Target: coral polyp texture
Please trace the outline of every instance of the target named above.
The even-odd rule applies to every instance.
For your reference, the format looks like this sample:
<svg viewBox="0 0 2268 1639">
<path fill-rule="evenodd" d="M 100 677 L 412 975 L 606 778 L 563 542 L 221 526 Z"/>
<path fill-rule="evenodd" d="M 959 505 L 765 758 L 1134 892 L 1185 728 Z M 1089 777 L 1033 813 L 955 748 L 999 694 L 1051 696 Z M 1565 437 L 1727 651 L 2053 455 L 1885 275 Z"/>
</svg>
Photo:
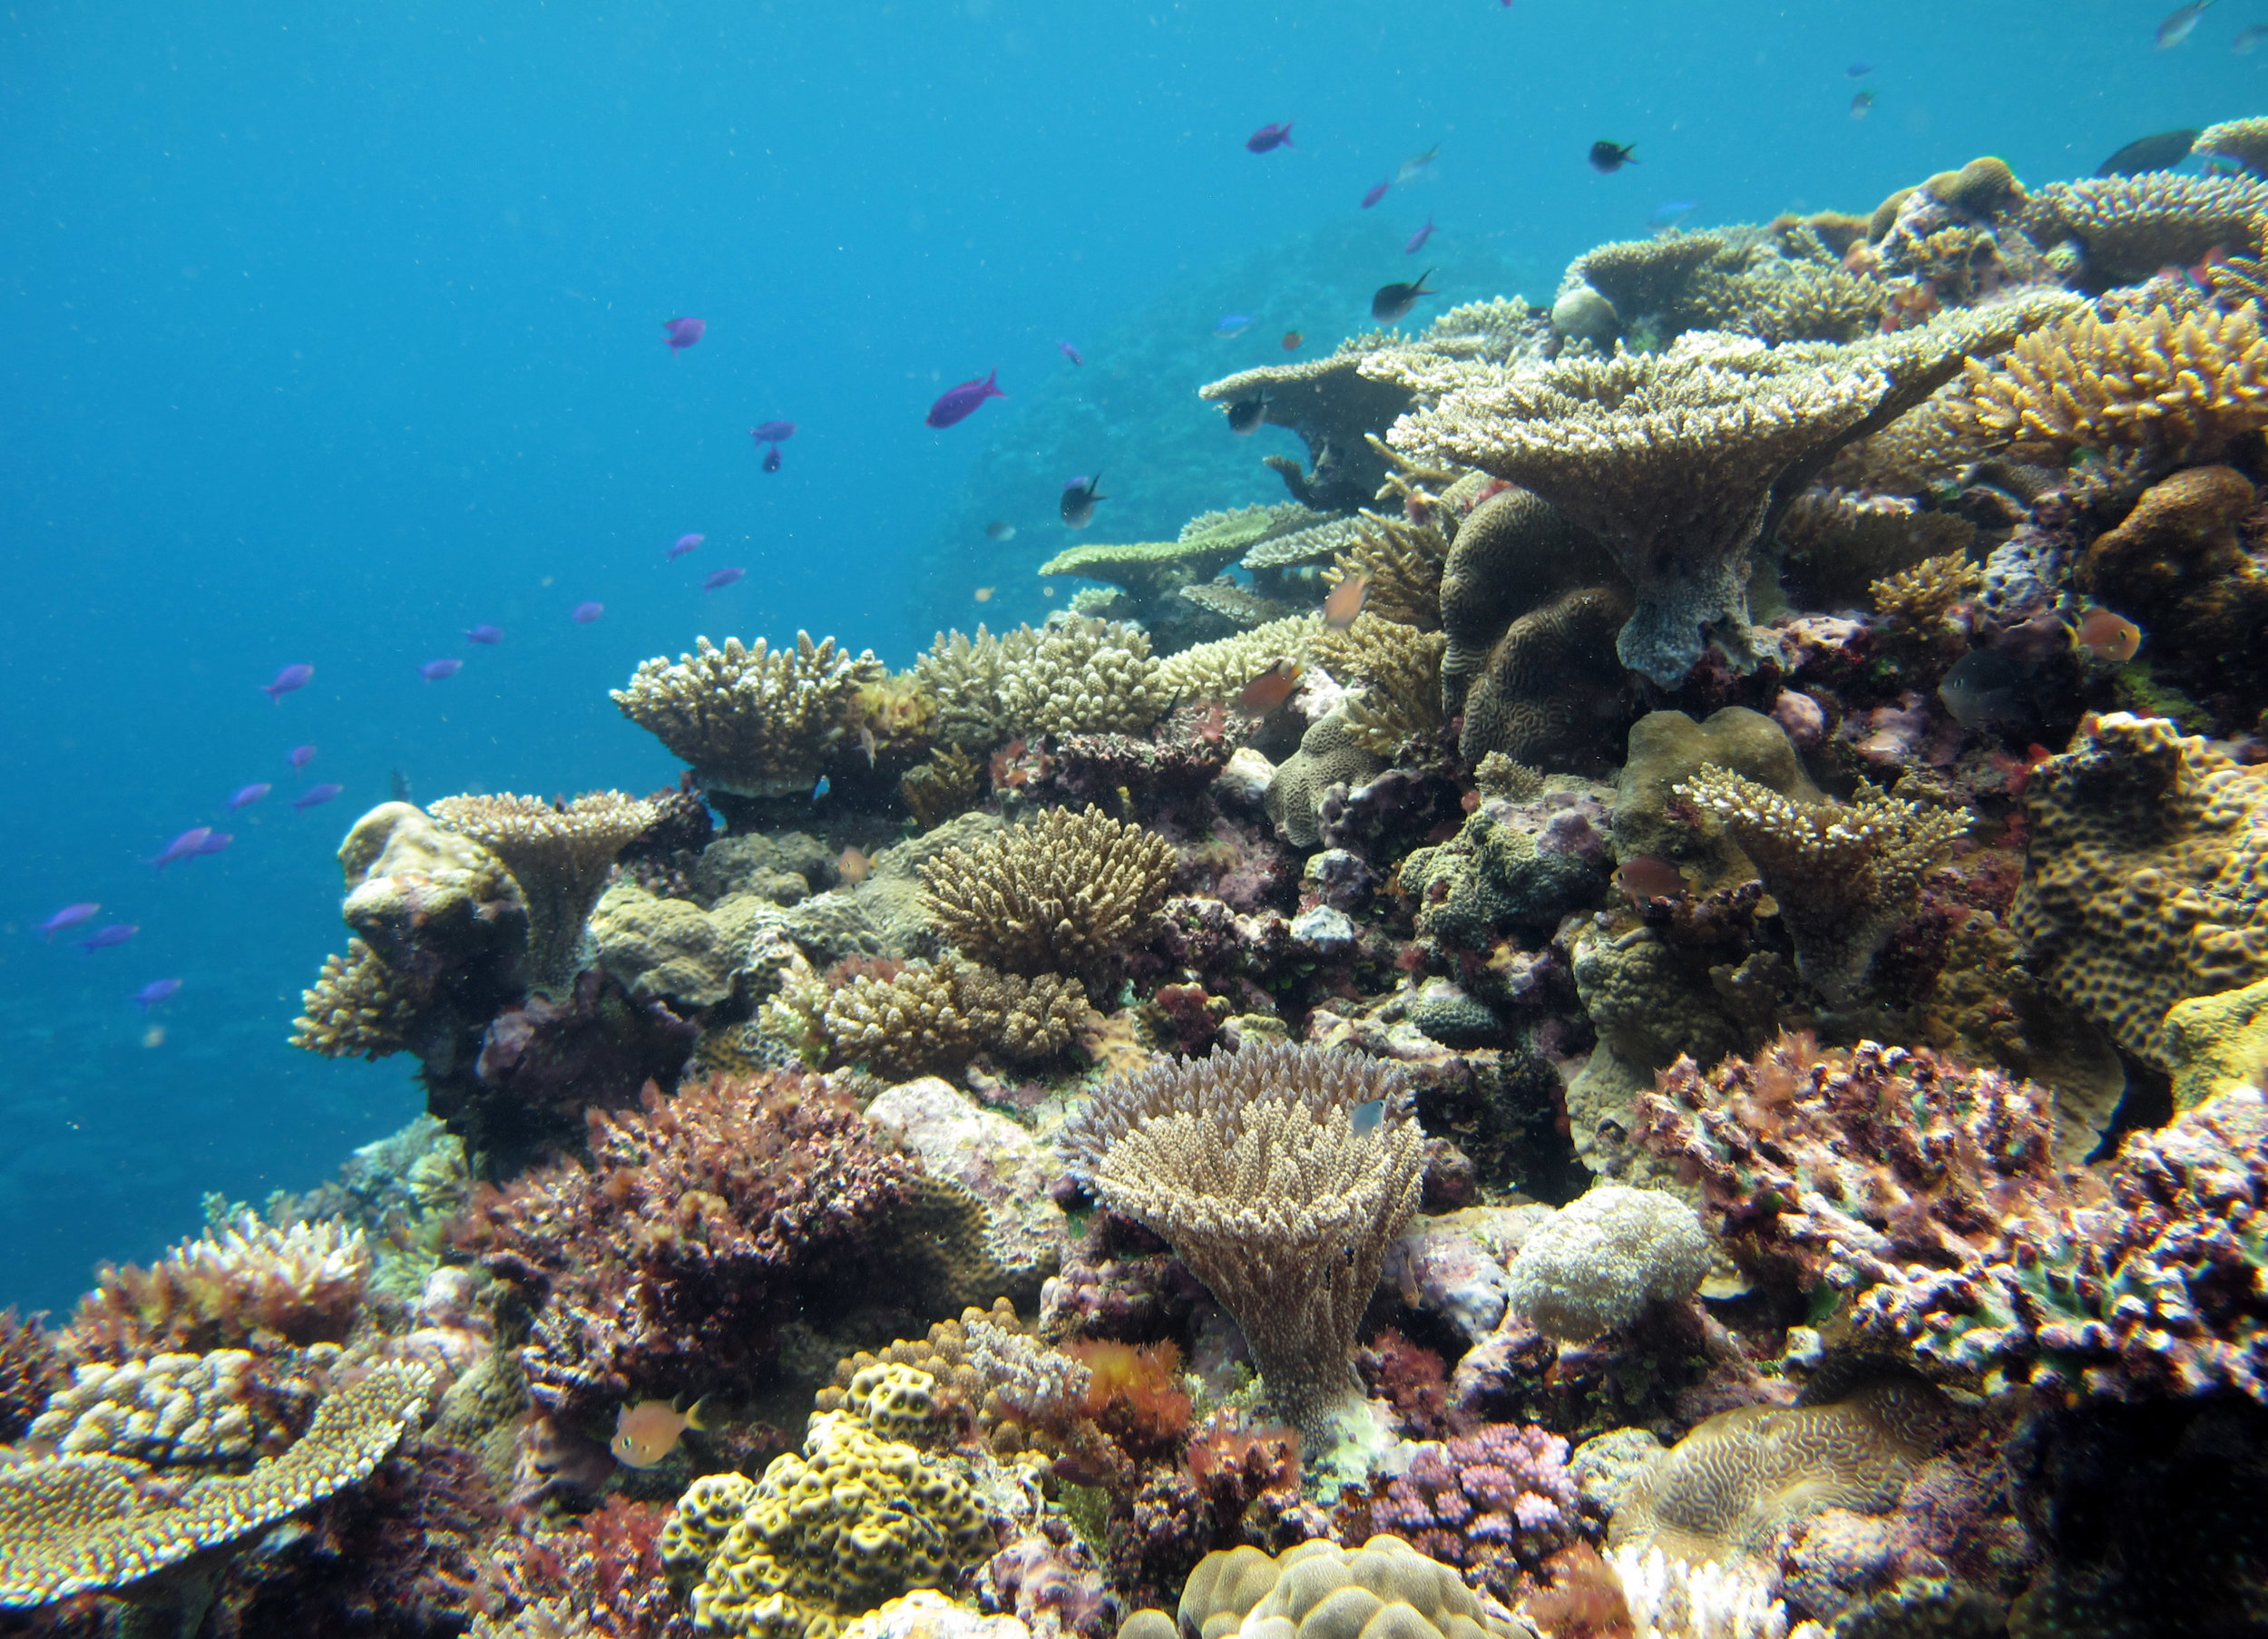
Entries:
<svg viewBox="0 0 2268 1639">
<path fill-rule="evenodd" d="M 1476 1595 L 1450 1566 L 1427 1556 L 1398 1536 L 1380 1534 L 1352 1549 L 1324 1539 L 1299 1543 L 1275 1558 L 1251 1546 L 1207 1555 L 1188 1576 L 1177 1611 L 1180 1632 L 1205 1639 L 1516 1639 L 1522 1626 L 1501 1606 Z"/>
<path fill-rule="evenodd" d="M 502 860 L 518 886 L 528 912 L 528 958 L 533 984 L 556 988 L 572 980 L 585 923 L 622 848 L 657 818 L 653 805 L 616 791 L 591 793 L 564 803 L 510 795 L 448 797 L 431 804 L 427 813 L 445 829 L 471 838 Z"/>
<path fill-rule="evenodd" d="M 2137 176 L 2110 176 L 2048 184 L 2032 196 L 2022 212 L 2026 231 L 2044 247 L 2068 241 L 2080 249 L 2088 284 L 2095 288 L 2146 279 L 2161 268 L 2197 264 L 2216 249 L 2229 255 L 2252 254 L 2261 249 L 2262 220 L 2268 215 L 2268 186 L 2249 178 L 2201 177 L 2156 171 Z"/>
<path fill-rule="evenodd" d="M 295 1020 L 290 1045 L 327 1057 L 377 1059 L 407 1049 L 418 1015 L 431 997 L 431 984 L 395 971 L 363 940 L 354 938 L 345 954 L 327 957 L 315 984 L 302 993 L 303 1014 Z"/>
<path fill-rule="evenodd" d="M 1416 1207 L 1422 1141 L 1397 1068 L 1344 1050 L 1257 1044 L 1113 1079 L 1063 1129 L 1060 1141 L 1072 1165 L 1109 1205 L 1159 1233 L 1243 1326 L 1272 1407 L 1319 1444 L 1326 1444 L 1332 1417 L 1359 1397 L 1349 1360 L 1360 1315 L 1376 1284 L 1386 1245 Z"/>
<path fill-rule="evenodd" d="M 831 637 L 816 645 L 800 630 L 794 648 L 772 650 L 762 638 L 750 649 L 732 638 L 719 649 L 704 638 L 674 663 L 659 657 L 640 663 L 627 688 L 611 692 L 618 707 L 690 766 L 700 785 L 747 796 L 782 795 L 807 790 L 833 751 L 855 736 L 850 721 L 858 689 L 883 678 L 884 669 L 868 651 L 855 658 L 838 649 Z"/>
<path fill-rule="evenodd" d="M 2077 1010 L 2105 1026 L 2126 1051 L 2170 1068 L 2164 1023 L 2177 1002 L 2236 990 L 2268 977 L 2268 905 L 2258 886 L 2268 873 L 2268 775 L 2235 762 L 2200 737 L 2183 737 L 2173 721 L 2120 714 L 2103 717 L 2074 749 L 2033 771 L 2025 801 L 2032 830 L 2010 926 L 2027 942 L 2028 964 Z"/>
<path fill-rule="evenodd" d="M 1109 976 L 1145 931 L 1168 891 L 1172 850 L 1156 834 L 1090 808 L 1082 811 L 1050 810 L 1022 826 L 1007 828 L 966 850 L 953 847 L 937 854 L 923 869 L 924 894 L 933 922 L 946 940 L 980 962 L 1028 977 L 1058 972 L 1092 980 Z"/>
<path fill-rule="evenodd" d="M 1090 1012 L 1080 981 L 1047 972 L 1028 979 L 949 956 L 934 964 L 916 960 L 885 979 L 860 974 L 828 997 L 823 1012 L 826 1035 L 842 1059 L 894 1075 L 954 1068 L 980 1051 L 997 1051 L 1012 1060 L 1045 1060 L 1061 1052 L 1084 1026 Z"/>
<path fill-rule="evenodd" d="M 346 1341 L 360 1312 L 372 1268 L 372 1255 L 365 1234 L 334 1220 L 276 1226 L 248 1214 L 174 1247 L 151 1267 L 105 1265 L 97 1272 L 97 1285 L 81 1301 L 67 1335 L 72 1350 L 86 1358 L 121 1361 L 147 1352 L 240 1346 L 259 1340 L 291 1347 Z"/>
</svg>

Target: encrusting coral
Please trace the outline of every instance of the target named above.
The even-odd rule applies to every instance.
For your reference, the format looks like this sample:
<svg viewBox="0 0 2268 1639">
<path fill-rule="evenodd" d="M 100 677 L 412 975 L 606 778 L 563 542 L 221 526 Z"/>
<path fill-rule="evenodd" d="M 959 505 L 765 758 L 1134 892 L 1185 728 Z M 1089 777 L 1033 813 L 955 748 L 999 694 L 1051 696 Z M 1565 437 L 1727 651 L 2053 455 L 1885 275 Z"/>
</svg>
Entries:
<svg viewBox="0 0 2268 1639">
<path fill-rule="evenodd" d="M 1422 1142 L 1399 1068 L 1347 1051 L 1250 1043 L 1239 1049 L 1113 1078 L 1058 1135 L 1067 1158 L 1108 1205 L 1160 1234 L 1244 1328 L 1271 1406 L 1321 1450 L 1333 1446 L 1333 1420 L 1360 1397 L 1350 1362 L 1356 1325 L 1376 1283 L 1387 1244 L 1416 1207 Z"/>
<path fill-rule="evenodd" d="M 700 785 L 748 796 L 785 795 L 807 790 L 829 757 L 854 733 L 850 721 L 859 688 L 882 680 L 885 670 L 869 651 L 853 659 L 829 638 L 816 645 L 800 630 L 794 649 L 772 651 L 762 638 L 751 649 L 730 638 L 720 650 L 703 637 L 673 664 L 660 656 L 639 664 L 627 688 L 611 696 L 624 715 L 657 737 L 670 752 L 690 766 Z"/>
<path fill-rule="evenodd" d="M 968 849 L 947 848 L 922 868 L 924 897 L 933 921 L 944 939 L 981 963 L 1026 976 L 1063 973 L 1091 981 L 1106 980 L 1145 932 L 1169 887 L 1173 859 L 1171 847 L 1152 833 L 1090 809 L 1049 809 L 1024 825 L 1005 829 Z"/>
<path fill-rule="evenodd" d="M 1794 941 L 1800 972 L 1832 1004 L 1852 999 L 1880 949 L 1916 902 L 1924 873 L 1969 827 L 1966 817 L 1868 790 L 1852 804 L 1798 802 L 1722 767 L 1711 766 L 1677 787 L 1678 794 L 1719 821 L 1755 865 Z"/>
<path fill-rule="evenodd" d="M 547 989 L 570 984 L 577 969 L 584 926 L 622 847 L 655 820 L 653 805 L 616 791 L 591 793 L 562 804 L 512 795 L 449 797 L 434 802 L 427 810 L 437 824 L 472 838 L 504 862 L 528 909 L 528 955 L 532 985 Z"/>
</svg>

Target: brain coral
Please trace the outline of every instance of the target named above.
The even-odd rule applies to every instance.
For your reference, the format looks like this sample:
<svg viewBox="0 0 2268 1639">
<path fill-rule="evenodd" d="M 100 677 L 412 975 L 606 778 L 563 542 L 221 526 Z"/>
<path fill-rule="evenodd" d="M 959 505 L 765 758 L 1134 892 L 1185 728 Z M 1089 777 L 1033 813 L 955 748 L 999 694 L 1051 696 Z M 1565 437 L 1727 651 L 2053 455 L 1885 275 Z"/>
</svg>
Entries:
<svg viewBox="0 0 2268 1639">
<path fill-rule="evenodd" d="M 1169 885 L 1174 856 L 1168 843 L 1139 826 L 1089 810 L 1050 809 L 1022 826 L 1006 828 L 970 847 L 944 849 L 922 867 L 924 902 L 940 934 L 976 961 L 1014 974 L 1074 974 L 1092 983 L 1109 980 L 1129 947 L 1142 939 Z"/>
<path fill-rule="evenodd" d="M 1400 1537 L 1380 1535 L 1354 1550 L 1320 1539 L 1301 1543 L 1275 1558 L 1250 1546 L 1207 1555 L 1188 1576 L 1177 1611 L 1181 1633 L 1205 1639 L 1517 1639 L 1523 1628 L 1500 1606 L 1476 1595 L 1452 1568 L 1427 1557 Z"/>
<path fill-rule="evenodd" d="M 1530 1231 L 1509 1266 L 1510 1306 L 1549 1336 L 1584 1342 L 1634 1319 L 1651 1302 L 1681 1301 L 1696 1292 L 1710 1265 L 1709 1238 L 1690 1206 L 1665 1192 L 1600 1184 Z"/>
<path fill-rule="evenodd" d="M 2240 766 L 2199 737 L 2183 737 L 2171 721 L 2121 714 L 2102 717 L 2083 745 L 2038 766 L 2028 783 L 2026 804 L 2032 829 L 2010 924 L 2028 945 L 2029 966 L 2077 1010 L 2105 1026 L 2123 1049 L 2163 1068 L 2171 1068 L 2162 1021 L 2176 1001 L 2244 988 L 2268 974 L 2268 772 Z"/>
<path fill-rule="evenodd" d="M 1382 771 L 1384 762 L 1359 739 L 1348 709 L 1344 708 L 1317 719 L 1305 731 L 1298 751 L 1277 766 L 1267 788 L 1264 805 L 1283 838 L 1302 848 L 1312 847 L 1321 840 L 1320 807 L 1325 793 L 1336 785 L 1358 785 Z"/>
</svg>

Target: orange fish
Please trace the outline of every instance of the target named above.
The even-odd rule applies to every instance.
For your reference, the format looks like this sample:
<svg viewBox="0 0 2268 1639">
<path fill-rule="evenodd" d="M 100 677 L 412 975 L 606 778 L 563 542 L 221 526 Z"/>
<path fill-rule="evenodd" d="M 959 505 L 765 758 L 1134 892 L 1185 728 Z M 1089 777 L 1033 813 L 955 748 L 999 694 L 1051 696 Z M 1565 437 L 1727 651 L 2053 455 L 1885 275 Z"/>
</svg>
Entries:
<svg viewBox="0 0 2268 1639">
<path fill-rule="evenodd" d="M 1342 580 L 1326 597 L 1323 608 L 1325 624 L 1334 629 L 1344 630 L 1353 624 L 1364 607 L 1370 577 L 1357 574 Z"/>
<path fill-rule="evenodd" d="M 1292 695 L 1303 676 L 1304 668 L 1295 659 L 1286 659 L 1250 681 L 1238 697 L 1237 705 L 1242 711 L 1254 716 L 1265 716 L 1281 707 Z"/>
<path fill-rule="evenodd" d="M 866 880 L 872 870 L 872 859 L 855 846 L 846 846 L 837 860 L 838 872 L 845 882 L 855 885 Z"/>
<path fill-rule="evenodd" d="M 618 1412 L 618 1426 L 610 1446 L 614 1457 L 623 1465 L 641 1469 L 655 1468 L 674 1450 L 684 1429 L 706 1430 L 709 1425 L 702 1420 L 709 1407 L 705 1398 L 682 1413 L 677 1410 L 673 1400 L 647 1400 L 633 1406 L 624 1404 Z"/>
<path fill-rule="evenodd" d="M 2101 606 L 2091 606 L 2083 611 L 2076 629 L 2077 641 L 2100 660 L 2120 665 L 2135 658 L 2144 634 L 2135 623 Z"/>
<path fill-rule="evenodd" d="M 1617 884 L 1635 906 L 1642 906 L 1657 897 L 1677 897 L 1687 892 L 1687 884 L 1681 872 L 1669 862 L 1653 855 L 1636 855 L 1623 861 L 1613 873 Z"/>
<path fill-rule="evenodd" d="M 1282 346 L 1286 352 L 1297 350 L 1304 343 L 1304 337 L 1300 332 L 1294 330 L 1286 333 L 1282 339 Z"/>
<path fill-rule="evenodd" d="M 973 600 L 980 603 L 989 602 L 993 595 L 994 588 L 988 586 L 976 588 L 973 593 Z"/>
</svg>

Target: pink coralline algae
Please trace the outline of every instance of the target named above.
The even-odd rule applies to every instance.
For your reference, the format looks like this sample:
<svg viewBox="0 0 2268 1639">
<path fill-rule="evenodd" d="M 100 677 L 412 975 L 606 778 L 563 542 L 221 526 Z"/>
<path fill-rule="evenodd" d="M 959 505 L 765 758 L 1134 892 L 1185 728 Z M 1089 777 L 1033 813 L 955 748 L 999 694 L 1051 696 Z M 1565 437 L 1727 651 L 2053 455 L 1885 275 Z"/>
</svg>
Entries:
<svg viewBox="0 0 2268 1639">
<path fill-rule="evenodd" d="M 1392 1480 L 1369 1503 L 1373 1528 L 1403 1537 L 1427 1556 L 1465 1571 L 1468 1580 L 1507 1602 L 1517 1600 L 1545 1559 L 1579 1537 L 1583 1526 L 1579 1489 L 1566 1468 L 1568 1440 L 1534 1425 L 1491 1424 L 1465 1436 L 1420 1448 L 1406 1474 Z"/>
</svg>

